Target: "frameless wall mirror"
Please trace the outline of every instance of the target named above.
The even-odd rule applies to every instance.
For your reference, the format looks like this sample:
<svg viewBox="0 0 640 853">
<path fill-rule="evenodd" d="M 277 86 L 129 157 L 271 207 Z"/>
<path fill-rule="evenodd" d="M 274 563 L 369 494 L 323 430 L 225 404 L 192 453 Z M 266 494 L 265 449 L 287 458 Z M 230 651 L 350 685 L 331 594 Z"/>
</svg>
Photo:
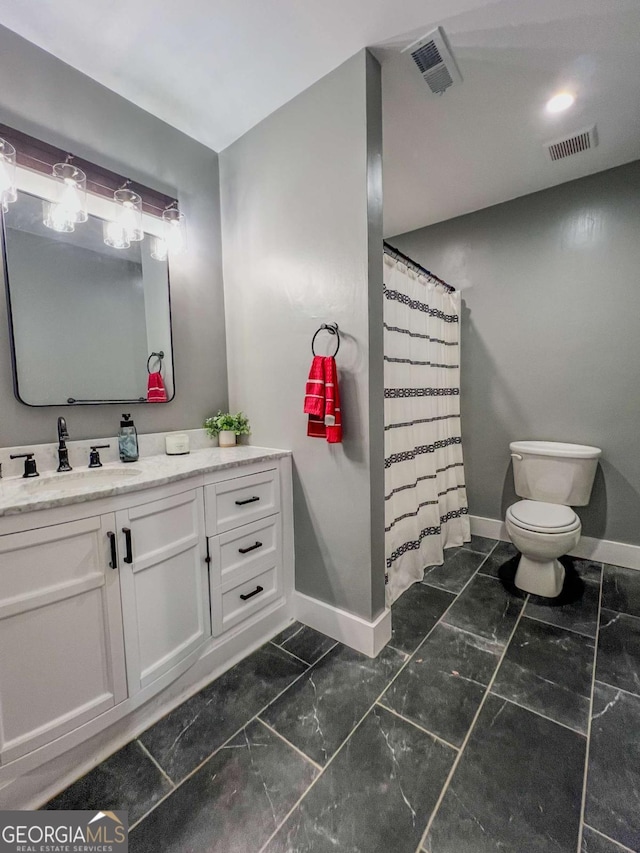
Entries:
<svg viewBox="0 0 640 853">
<path fill-rule="evenodd" d="M 148 371 L 161 371 L 168 402 L 174 394 L 169 275 L 167 260 L 152 258 L 150 235 L 122 250 L 104 244 L 103 219 L 89 213 L 88 221 L 69 233 L 60 233 L 43 225 L 43 199 L 21 191 L 3 215 L 3 259 L 11 337 L 15 393 L 20 401 L 31 406 L 73 405 L 118 402 L 147 402 Z"/>
</svg>

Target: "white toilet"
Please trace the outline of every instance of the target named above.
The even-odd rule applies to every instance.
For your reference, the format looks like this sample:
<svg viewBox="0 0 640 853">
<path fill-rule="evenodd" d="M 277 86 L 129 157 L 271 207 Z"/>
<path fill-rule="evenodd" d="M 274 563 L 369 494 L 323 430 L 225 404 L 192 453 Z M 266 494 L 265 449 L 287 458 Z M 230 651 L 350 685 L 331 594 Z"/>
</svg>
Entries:
<svg viewBox="0 0 640 853">
<path fill-rule="evenodd" d="M 523 591 L 550 598 L 558 596 L 563 586 L 566 571 L 557 559 L 576 546 L 581 536 L 581 522 L 571 506 L 585 506 L 589 501 L 601 449 L 589 446 L 545 441 L 517 441 L 510 443 L 516 494 L 525 499 L 510 506 L 506 514 L 506 528 L 512 542 L 521 553 L 514 584 Z"/>
</svg>

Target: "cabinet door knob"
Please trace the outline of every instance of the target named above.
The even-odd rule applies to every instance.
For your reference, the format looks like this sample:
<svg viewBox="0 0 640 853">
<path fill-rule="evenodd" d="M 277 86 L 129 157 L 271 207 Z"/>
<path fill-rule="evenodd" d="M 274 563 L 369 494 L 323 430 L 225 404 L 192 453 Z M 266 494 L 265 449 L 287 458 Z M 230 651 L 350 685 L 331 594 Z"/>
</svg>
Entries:
<svg viewBox="0 0 640 853">
<path fill-rule="evenodd" d="M 107 537 L 109 538 L 110 544 L 111 559 L 108 566 L 114 570 L 118 568 L 117 560 L 116 539 L 116 534 L 111 531 L 107 532 Z"/>
<path fill-rule="evenodd" d="M 122 528 L 122 532 L 124 533 L 125 537 L 125 543 L 126 551 L 124 559 L 124 562 L 130 564 L 133 562 L 132 544 L 132 539 L 131 532 L 130 528 Z"/>
</svg>

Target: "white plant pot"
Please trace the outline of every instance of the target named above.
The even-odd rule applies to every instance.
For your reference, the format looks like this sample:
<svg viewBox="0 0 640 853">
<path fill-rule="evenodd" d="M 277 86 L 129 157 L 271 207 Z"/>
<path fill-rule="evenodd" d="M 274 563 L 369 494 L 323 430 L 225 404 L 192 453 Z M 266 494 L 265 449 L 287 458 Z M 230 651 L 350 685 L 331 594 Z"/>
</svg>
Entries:
<svg viewBox="0 0 640 853">
<path fill-rule="evenodd" d="M 232 447 L 236 445 L 236 436 L 235 432 L 228 430 L 224 430 L 219 432 L 219 447 Z"/>
</svg>

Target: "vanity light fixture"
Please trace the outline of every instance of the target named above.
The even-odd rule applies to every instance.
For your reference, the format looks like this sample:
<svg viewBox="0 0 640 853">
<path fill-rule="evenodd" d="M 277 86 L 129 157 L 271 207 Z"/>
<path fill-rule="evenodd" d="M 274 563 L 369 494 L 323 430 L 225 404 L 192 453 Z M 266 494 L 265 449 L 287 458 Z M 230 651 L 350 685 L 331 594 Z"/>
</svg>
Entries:
<svg viewBox="0 0 640 853">
<path fill-rule="evenodd" d="M 168 253 L 173 256 L 180 254 L 186 251 L 187 247 L 186 222 L 186 218 L 176 205 L 165 209 L 162 215 L 163 223 L 164 241 L 166 245 Z"/>
<path fill-rule="evenodd" d="M 119 189 L 114 192 L 114 199 L 115 211 L 114 222 L 118 224 L 124 232 L 129 242 L 136 242 L 144 239 L 144 233 L 142 221 L 142 199 L 140 195 L 125 186 Z"/>
<path fill-rule="evenodd" d="M 67 162 L 54 164 L 51 174 L 57 183 L 55 199 L 43 202 L 43 221 L 45 226 L 59 232 L 70 232 L 74 230 L 75 224 L 86 222 L 88 218 L 86 192 L 86 174 L 70 162 L 68 157 Z"/>
<path fill-rule="evenodd" d="M 14 147 L 4 139 L 0 138 L 0 205 L 3 211 L 7 212 L 8 204 L 17 201 L 16 172 L 16 151 Z"/>
<path fill-rule="evenodd" d="M 547 103 L 546 108 L 549 113 L 559 113 L 571 107 L 575 101 L 575 96 L 568 92 L 560 92 L 552 97 Z"/>
</svg>

